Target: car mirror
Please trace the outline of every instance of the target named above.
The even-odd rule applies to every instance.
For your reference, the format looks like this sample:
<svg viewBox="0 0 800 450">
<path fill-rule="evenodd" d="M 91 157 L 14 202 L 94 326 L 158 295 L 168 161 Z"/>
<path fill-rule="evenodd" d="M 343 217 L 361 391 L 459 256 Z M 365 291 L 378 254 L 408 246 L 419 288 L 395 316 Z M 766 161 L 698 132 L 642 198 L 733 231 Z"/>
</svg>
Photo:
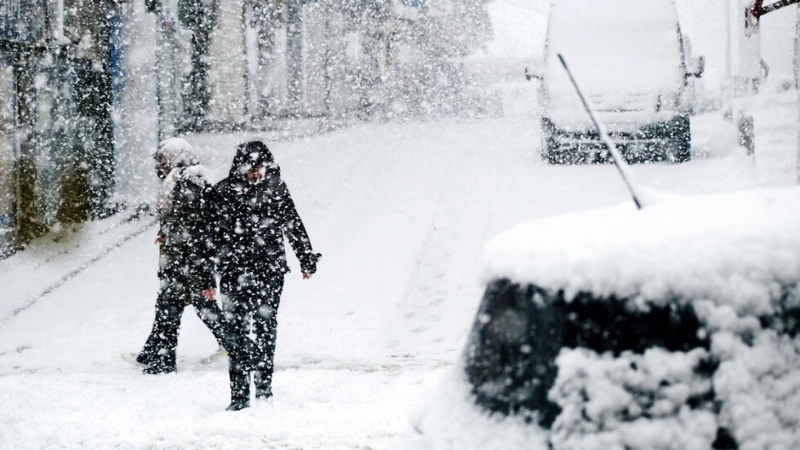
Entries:
<svg viewBox="0 0 800 450">
<path fill-rule="evenodd" d="M 534 79 L 540 80 L 540 82 L 543 78 L 542 74 L 537 72 L 531 72 L 531 71 L 527 66 L 525 69 L 525 76 L 528 81 L 530 81 Z"/>
<path fill-rule="evenodd" d="M 696 78 L 700 78 L 704 75 L 705 69 L 705 56 L 701 56 L 697 58 L 693 73 L 692 73 L 688 75 Z"/>
<path fill-rule="evenodd" d="M 705 67 L 706 61 L 705 56 L 700 56 L 698 59 L 697 70 L 695 74 L 695 76 L 699 78 L 703 76 L 705 71 Z"/>
</svg>

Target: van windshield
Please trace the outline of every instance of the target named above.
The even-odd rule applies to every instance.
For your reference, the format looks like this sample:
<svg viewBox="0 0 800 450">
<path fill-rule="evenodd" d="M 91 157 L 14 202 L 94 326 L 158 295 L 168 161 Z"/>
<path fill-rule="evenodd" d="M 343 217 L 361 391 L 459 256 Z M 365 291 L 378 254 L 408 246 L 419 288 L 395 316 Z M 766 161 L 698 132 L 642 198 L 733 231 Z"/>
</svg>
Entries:
<svg viewBox="0 0 800 450">
<path fill-rule="evenodd" d="M 547 75 L 550 92 L 572 91 L 569 82 L 557 58 L 558 53 L 563 54 L 583 89 L 589 94 L 657 94 L 677 91 L 683 83 L 683 69 L 677 12 L 672 0 L 555 0 L 551 11 L 548 35 Z"/>
</svg>

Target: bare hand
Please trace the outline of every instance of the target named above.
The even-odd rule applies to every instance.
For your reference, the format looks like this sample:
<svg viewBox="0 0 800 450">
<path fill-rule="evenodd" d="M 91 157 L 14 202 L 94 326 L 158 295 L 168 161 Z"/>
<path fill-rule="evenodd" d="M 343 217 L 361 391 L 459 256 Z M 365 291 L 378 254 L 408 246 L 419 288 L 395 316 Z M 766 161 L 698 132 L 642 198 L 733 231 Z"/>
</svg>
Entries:
<svg viewBox="0 0 800 450">
<path fill-rule="evenodd" d="M 213 288 L 208 288 L 210 289 L 206 289 L 201 292 L 204 298 L 209 301 L 213 301 L 215 298 L 215 289 Z"/>
<path fill-rule="evenodd" d="M 165 244 L 165 240 L 164 236 L 160 235 L 155 239 L 154 243 L 157 245 L 163 245 Z"/>
<path fill-rule="evenodd" d="M 310 280 L 313 274 L 307 273 L 303 273 L 302 277 L 303 277 L 304 280 Z"/>
</svg>

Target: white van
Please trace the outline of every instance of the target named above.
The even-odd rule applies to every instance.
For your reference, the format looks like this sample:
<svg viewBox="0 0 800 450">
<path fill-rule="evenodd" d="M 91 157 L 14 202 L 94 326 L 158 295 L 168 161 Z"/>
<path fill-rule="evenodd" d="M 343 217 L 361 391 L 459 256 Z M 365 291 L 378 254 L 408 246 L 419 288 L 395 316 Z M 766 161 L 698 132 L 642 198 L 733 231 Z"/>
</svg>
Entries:
<svg viewBox="0 0 800 450">
<path fill-rule="evenodd" d="M 558 59 L 558 53 L 563 55 L 601 120 L 607 124 L 612 138 L 620 144 L 624 156 L 631 162 L 650 160 L 688 161 L 691 157 L 690 102 L 690 78 L 703 76 L 704 58 L 687 63 L 687 49 L 681 32 L 674 0 L 554 0 L 550 11 L 544 68 L 541 79 L 543 157 L 552 164 L 591 162 L 603 159 L 604 148 Z"/>
</svg>

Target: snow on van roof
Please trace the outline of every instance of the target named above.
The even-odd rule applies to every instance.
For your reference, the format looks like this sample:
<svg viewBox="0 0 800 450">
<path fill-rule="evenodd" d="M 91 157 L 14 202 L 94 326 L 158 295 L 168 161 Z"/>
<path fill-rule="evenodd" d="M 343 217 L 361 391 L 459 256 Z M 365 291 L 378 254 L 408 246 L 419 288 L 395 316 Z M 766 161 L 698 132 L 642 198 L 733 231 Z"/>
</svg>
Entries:
<svg viewBox="0 0 800 450">
<path fill-rule="evenodd" d="M 522 224 L 496 237 L 485 249 L 485 274 L 488 279 L 507 278 L 520 283 L 532 283 L 546 289 L 564 290 L 568 300 L 579 292 L 591 292 L 598 296 L 617 296 L 658 303 L 674 298 L 711 301 L 731 306 L 739 315 L 760 315 L 773 313 L 770 299 L 796 287 L 800 278 L 800 188 L 750 191 L 742 193 L 696 197 L 671 197 L 638 212 L 632 203 L 608 209 L 571 214 Z"/>
</svg>

